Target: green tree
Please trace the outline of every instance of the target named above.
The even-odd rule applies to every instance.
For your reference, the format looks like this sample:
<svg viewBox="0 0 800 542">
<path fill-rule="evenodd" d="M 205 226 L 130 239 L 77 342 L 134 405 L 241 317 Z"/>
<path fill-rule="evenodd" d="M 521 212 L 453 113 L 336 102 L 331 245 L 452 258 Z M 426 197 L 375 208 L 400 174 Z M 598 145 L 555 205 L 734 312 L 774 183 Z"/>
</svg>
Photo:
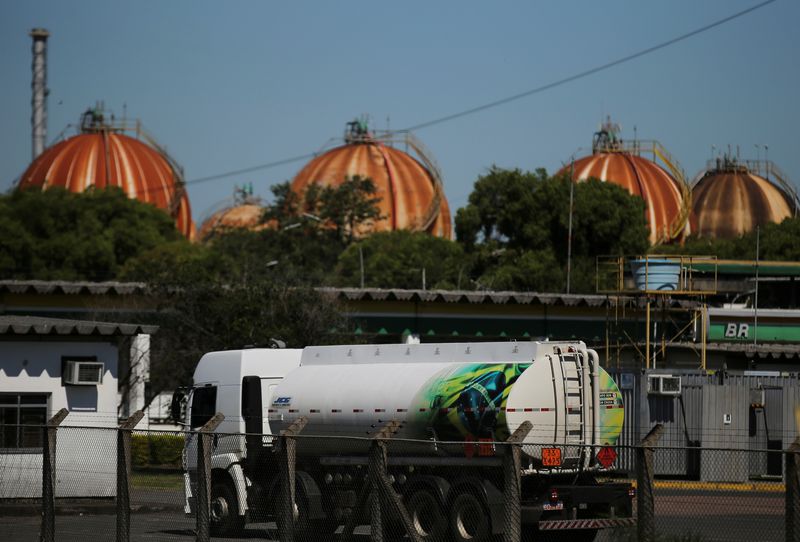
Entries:
<svg viewBox="0 0 800 542">
<path fill-rule="evenodd" d="M 45 191 L 32 190 L 16 191 L 0 197 L 0 272 L 6 278 L 54 280 L 112 280 L 128 260 L 160 244 L 182 239 L 169 215 L 153 206 L 130 199 L 119 189 L 90 190 L 82 194 L 75 194 L 59 188 L 52 188 Z"/>
<path fill-rule="evenodd" d="M 473 279 L 480 288 L 552 291 L 565 290 L 570 214 L 570 181 L 564 177 L 548 177 L 545 171 L 527 172 L 494 168 L 477 180 L 467 206 L 457 211 L 455 222 L 458 240 L 473 259 Z M 594 262 L 597 255 L 641 253 L 648 249 L 644 202 L 616 185 L 591 180 L 573 185 L 571 292 L 592 292 L 594 288 Z"/>
<path fill-rule="evenodd" d="M 335 344 L 350 336 L 350 325 L 343 314 L 336 299 L 314 288 L 276 266 L 269 269 L 272 273 L 253 275 L 242 281 L 231 280 L 229 268 L 220 269 L 217 262 L 199 267 L 204 271 L 198 272 L 196 254 L 180 260 L 169 275 L 162 275 L 149 283 L 153 297 L 159 300 L 159 310 L 156 320 L 161 329 L 153 338 L 152 385 L 155 390 L 169 389 L 190 382 L 192 371 L 203 354 L 210 351 L 254 346 L 267 347 L 275 345 L 273 339 L 284 342 L 287 347 L 296 348 L 318 344 Z M 206 264 L 220 256 L 208 252 L 199 256 Z"/>
<path fill-rule="evenodd" d="M 361 278 L 360 263 L 362 255 L 364 263 L 364 283 L 366 287 L 418 289 L 422 287 L 424 270 L 426 287 L 434 289 L 452 289 L 467 286 L 469 279 L 469 267 L 461 247 L 453 241 L 432 236 L 426 233 L 398 230 L 396 231 L 375 233 L 351 245 L 339 255 L 336 271 L 339 285 L 355 287 L 359 286 Z"/>
<path fill-rule="evenodd" d="M 360 234 L 373 223 L 383 219 L 378 206 L 382 198 L 376 195 L 377 189 L 371 179 L 355 175 L 344 179 L 341 184 L 334 186 L 315 183 L 309 186 L 302 194 L 298 194 L 291 189 L 289 181 L 271 187 L 274 198 L 273 204 L 268 207 L 264 215 L 264 221 L 274 221 L 278 229 L 288 228 L 301 221 L 313 221 L 317 223 L 315 227 L 332 231 L 343 247 L 350 243 Z"/>
<path fill-rule="evenodd" d="M 696 255 L 714 255 L 721 259 L 731 259 L 754 260 L 756 256 L 756 231 L 751 231 L 737 238 L 729 239 L 718 239 L 706 237 L 691 236 L 683 244 L 665 245 L 654 247 L 652 251 L 658 253 Z M 759 234 L 759 259 L 782 261 L 800 261 L 800 217 L 790 217 L 779 223 L 769 223 L 761 226 Z"/>
</svg>

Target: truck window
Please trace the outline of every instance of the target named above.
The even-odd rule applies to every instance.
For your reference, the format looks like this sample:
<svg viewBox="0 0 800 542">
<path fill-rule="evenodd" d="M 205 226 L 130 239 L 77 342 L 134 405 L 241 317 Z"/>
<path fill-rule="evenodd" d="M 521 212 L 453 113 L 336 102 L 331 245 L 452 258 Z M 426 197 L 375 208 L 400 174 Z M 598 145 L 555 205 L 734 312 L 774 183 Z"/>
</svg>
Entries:
<svg viewBox="0 0 800 542">
<path fill-rule="evenodd" d="M 191 428 L 196 429 L 201 427 L 209 420 L 213 417 L 216 412 L 217 386 L 206 386 L 199 388 L 195 388 L 192 396 L 191 415 Z"/>
</svg>

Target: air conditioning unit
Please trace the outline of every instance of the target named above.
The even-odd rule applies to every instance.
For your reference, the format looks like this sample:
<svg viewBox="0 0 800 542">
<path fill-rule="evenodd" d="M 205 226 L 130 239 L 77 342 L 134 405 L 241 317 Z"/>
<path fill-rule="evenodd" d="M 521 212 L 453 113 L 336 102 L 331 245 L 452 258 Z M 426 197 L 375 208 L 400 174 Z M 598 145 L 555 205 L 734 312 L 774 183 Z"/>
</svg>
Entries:
<svg viewBox="0 0 800 542">
<path fill-rule="evenodd" d="M 672 395 L 676 396 L 681 394 L 681 376 L 663 375 L 648 375 L 648 393 L 658 395 Z"/>
<path fill-rule="evenodd" d="M 95 361 L 65 361 L 63 380 L 65 384 L 74 385 L 95 385 L 102 384 L 104 369 L 104 363 Z"/>
</svg>

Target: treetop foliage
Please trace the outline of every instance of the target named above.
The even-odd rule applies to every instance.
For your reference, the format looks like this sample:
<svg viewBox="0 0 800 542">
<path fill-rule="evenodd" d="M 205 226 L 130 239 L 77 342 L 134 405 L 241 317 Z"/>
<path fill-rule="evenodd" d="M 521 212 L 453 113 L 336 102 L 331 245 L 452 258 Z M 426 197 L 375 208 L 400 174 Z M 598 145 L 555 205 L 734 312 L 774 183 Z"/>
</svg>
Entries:
<svg viewBox="0 0 800 542">
<path fill-rule="evenodd" d="M 570 189 L 573 188 L 571 292 L 590 292 L 594 290 L 594 258 L 599 255 L 619 255 L 646 252 L 648 245 L 644 203 L 618 186 L 592 179 L 586 182 L 572 184 L 566 177 L 549 177 L 545 171 L 526 172 L 493 167 L 476 181 L 467 206 L 458 210 L 454 221 L 458 240 L 473 259 L 473 277 L 477 287 L 490 289 L 565 291 L 570 215 Z"/>
<path fill-rule="evenodd" d="M 435 237 L 423 232 L 411 232 L 406 229 L 372 234 L 347 247 L 339 256 L 336 268 L 337 284 L 341 286 L 359 287 L 361 280 L 361 261 L 363 257 L 364 287 L 419 289 L 423 288 L 423 274 L 425 287 L 433 289 L 457 289 L 469 287 L 469 264 L 460 245 L 449 240 Z"/>
<path fill-rule="evenodd" d="M 88 191 L 82 194 L 75 194 L 60 188 L 51 188 L 45 191 L 34 190 L 16 191 L 0 196 L 0 276 L 17 279 L 68 280 L 110 280 L 116 278 L 126 261 L 152 248 L 183 239 L 177 230 L 171 217 L 153 206 L 130 199 L 118 188 Z"/>
<path fill-rule="evenodd" d="M 379 205 L 381 198 L 376 195 L 377 189 L 371 179 L 357 175 L 347 177 L 337 186 L 315 183 L 307 187 L 303 194 L 298 194 L 292 190 L 288 181 L 271 187 L 275 202 L 266 209 L 264 216 L 265 221 L 275 221 L 279 230 L 296 224 L 300 220 L 311 220 L 317 222 L 320 227 L 333 230 L 338 241 L 343 244 L 351 243 L 357 235 L 362 235 L 367 233 L 371 225 L 386 217 L 381 215 Z"/>
<path fill-rule="evenodd" d="M 737 238 L 731 239 L 715 239 L 693 236 L 687 239 L 683 245 L 671 245 L 656 247 L 652 251 L 668 254 L 707 255 L 714 255 L 721 259 L 733 259 L 756 260 L 756 243 L 757 231 L 752 231 Z M 758 233 L 759 239 L 759 259 L 764 260 L 787 261 L 800 261 L 800 217 L 786 218 L 781 224 L 769 223 L 761 226 Z"/>
</svg>

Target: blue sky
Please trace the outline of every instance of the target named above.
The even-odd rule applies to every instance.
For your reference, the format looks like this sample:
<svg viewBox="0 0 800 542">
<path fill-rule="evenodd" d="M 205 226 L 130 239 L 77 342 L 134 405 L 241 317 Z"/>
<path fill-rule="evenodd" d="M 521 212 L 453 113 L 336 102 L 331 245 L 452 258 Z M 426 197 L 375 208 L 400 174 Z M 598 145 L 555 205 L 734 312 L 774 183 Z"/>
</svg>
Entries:
<svg viewBox="0 0 800 542">
<path fill-rule="evenodd" d="M 120 116 L 125 103 L 129 117 L 138 117 L 184 168 L 188 180 L 317 151 L 355 117 L 367 113 L 376 127 L 404 128 L 530 89 L 656 44 L 758 3 L 754 0 L 555 2 L 250 2 L 154 1 L 118 2 L 9 1 L 0 2 L 0 190 L 7 190 L 30 162 L 30 27 L 45 27 L 51 32 L 48 54 L 49 118 L 48 137 L 50 141 L 99 99 Z M 756 144 L 769 145 L 769 157 L 797 183 L 800 178 L 799 32 L 800 2 L 780 0 L 758 11 L 663 50 L 587 78 L 515 102 L 416 132 L 443 169 L 445 190 L 453 210 L 464 205 L 476 178 L 491 166 L 557 169 L 578 149 L 590 147 L 592 134 L 607 113 L 623 126 L 622 137 L 632 138 L 635 125 L 640 138 L 660 140 L 692 177 L 711 155 L 711 147 L 740 146 L 743 157 L 756 157 Z M 292 178 L 304 163 L 298 163 L 188 186 L 196 221 L 217 203 L 230 197 L 235 183 L 252 182 L 256 193 L 268 197 L 270 185 Z"/>
</svg>

